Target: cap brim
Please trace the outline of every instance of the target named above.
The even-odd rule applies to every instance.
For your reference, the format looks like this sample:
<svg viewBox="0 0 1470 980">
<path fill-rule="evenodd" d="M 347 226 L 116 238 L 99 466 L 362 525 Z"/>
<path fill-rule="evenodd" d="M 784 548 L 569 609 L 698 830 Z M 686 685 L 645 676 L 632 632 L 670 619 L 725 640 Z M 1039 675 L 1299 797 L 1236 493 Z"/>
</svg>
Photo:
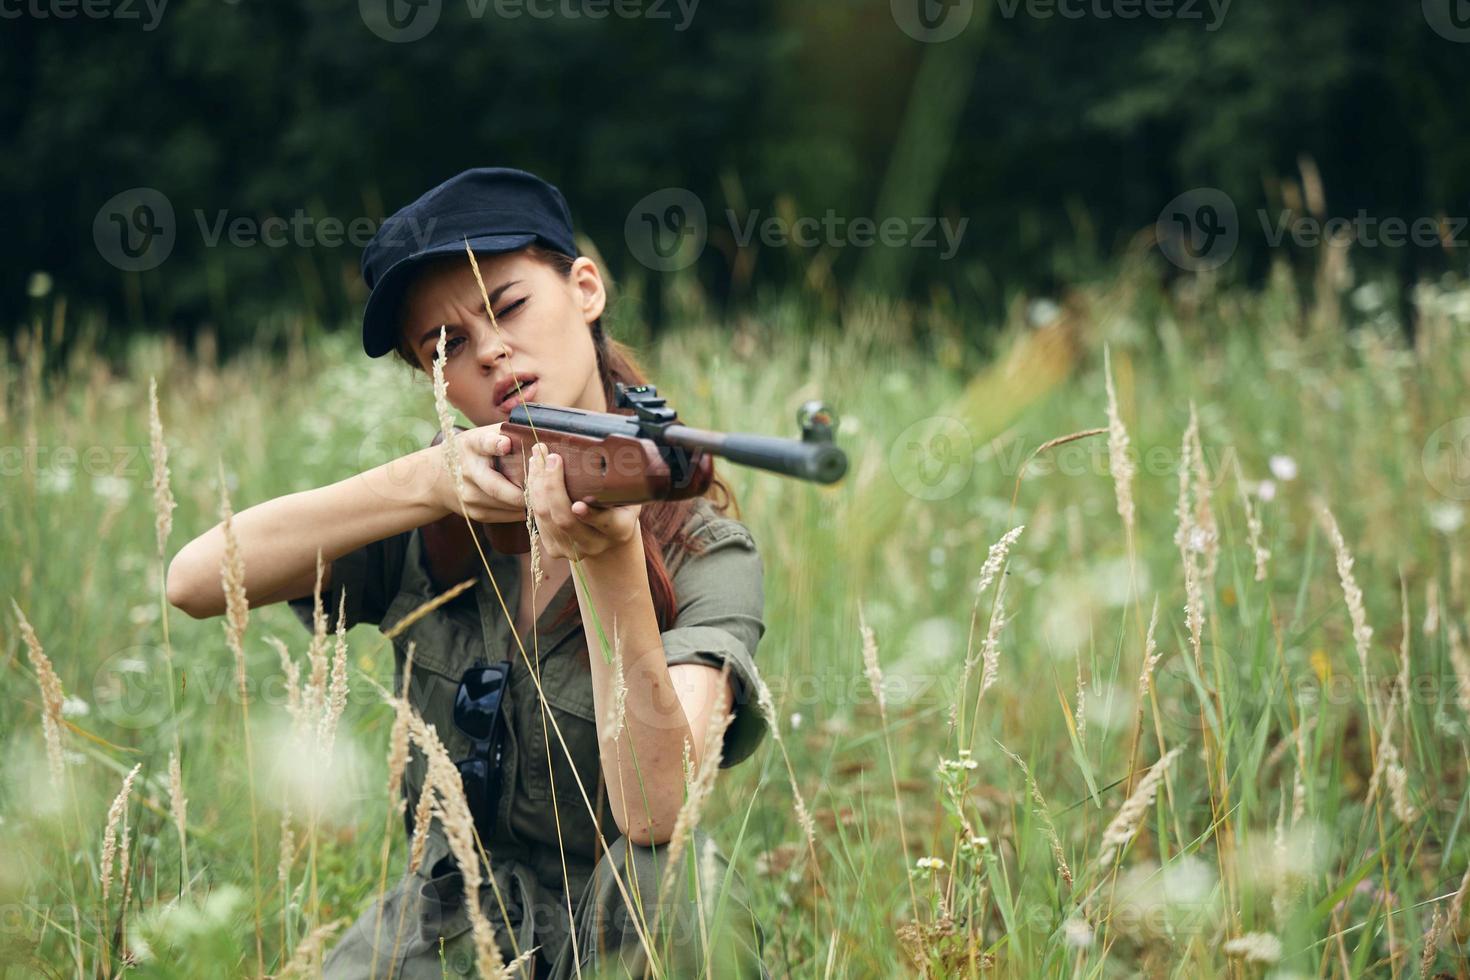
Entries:
<svg viewBox="0 0 1470 980">
<path fill-rule="evenodd" d="M 465 251 L 465 242 L 461 240 L 428 247 L 393 264 L 373 288 L 364 311 L 363 330 L 363 347 L 368 357 L 377 358 L 393 351 L 398 345 L 400 326 L 399 314 L 404 294 L 416 268 L 429 259 Z M 493 254 L 514 251 L 534 243 L 538 237 L 533 234 L 521 234 L 486 236 L 468 239 L 469 248 L 476 253 Z"/>
</svg>

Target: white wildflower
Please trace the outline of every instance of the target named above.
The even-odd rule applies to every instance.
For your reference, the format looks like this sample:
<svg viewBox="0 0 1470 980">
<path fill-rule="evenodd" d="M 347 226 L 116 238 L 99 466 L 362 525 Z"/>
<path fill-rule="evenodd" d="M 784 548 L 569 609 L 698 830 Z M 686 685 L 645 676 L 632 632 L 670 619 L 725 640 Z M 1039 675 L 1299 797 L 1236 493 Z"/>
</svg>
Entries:
<svg viewBox="0 0 1470 980">
<path fill-rule="evenodd" d="M 1243 958 L 1249 962 L 1266 963 L 1276 963 L 1282 956 L 1282 943 L 1276 936 L 1265 933 L 1248 933 L 1242 936 L 1227 941 L 1223 946 L 1223 951 L 1227 956 Z"/>
<path fill-rule="evenodd" d="M 1282 482 L 1289 482 L 1297 478 L 1298 472 L 1297 462 L 1290 456 L 1278 454 L 1270 457 L 1268 465 L 1273 475 Z"/>
<path fill-rule="evenodd" d="M 1086 948 L 1092 944 L 1093 938 L 1093 930 L 1084 919 L 1074 917 L 1067 919 L 1063 926 L 1063 937 L 1067 946 L 1077 949 Z"/>
<path fill-rule="evenodd" d="M 1452 535 L 1464 525 L 1465 515 L 1463 508 L 1456 504 L 1447 502 L 1439 502 L 1428 506 L 1428 513 L 1430 526 L 1439 533 L 1448 536 Z"/>
</svg>

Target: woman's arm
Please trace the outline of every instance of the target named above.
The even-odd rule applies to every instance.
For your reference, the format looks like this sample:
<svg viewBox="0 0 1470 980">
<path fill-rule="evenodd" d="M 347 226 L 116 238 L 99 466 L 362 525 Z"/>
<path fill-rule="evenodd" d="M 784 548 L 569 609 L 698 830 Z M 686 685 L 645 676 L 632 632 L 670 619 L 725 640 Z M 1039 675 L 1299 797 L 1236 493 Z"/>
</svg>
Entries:
<svg viewBox="0 0 1470 980">
<path fill-rule="evenodd" d="M 712 715 L 730 710 L 731 690 L 718 669 L 704 664 L 668 665 L 650 592 L 641 533 L 627 543 L 582 560 L 587 590 L 579 579 L 576 584 L 589 649 L 603 770 L 614 818 L 631 843 L 646 846 L 668 842 L 685 796 L 683 757 L 687 741 L 692 764 L 698 771 Z M 610 644 L 616 644 L 622 658 L 625 690 L 622 730 L 612 730 L 617 682 L 613 665 L 605 662 L 590 609 L 595 609 Z"/>
<path fill-rule="evenodd" d="M 252 608 L 311 594 L 315 586 L 317 551 L 325 564 L 366 545 L 460 511 L 453 480 L 443 462 L 442 444 L 412 453 L 330 485 L 269 500 L 237 513 L 231 523 L 244 558 L 246 594 Z M 464 464 L 466 506 L 471 519 L 487 522 L 524 520 L 523 494 L 496 471 L 488 456 L 502 454 L 510 445 L 494 424 L 459 434 Z M 188 543 L 174 557 L 167 572 L 167 601 L 198 620 L 224 614 L 225 602 L 220 571 L 225 549 L 222 522 Z"/>
<path fill-rule="evenodd" d="M 685 795 L 683 761 L 686 743 L 695 768 L 699 766 L 708 726 L 717 708 L 727 711 L 732 699 L 730 684 L 721 684 L 721 671 L 704 664 L 668 665 L 648 581 L 637 505 L 593 510 L 567 496 L 560 457 L 537 445 L 530 463 L 532 502 L 545 553 L 553 558 L 579 558 L 584 579 L 573 574 L 589 651 L 602 767 L 614 819 L 631 843 L 647 846 L 669 840 Z M 612 730 L 617 687 L 615 667 L 604 660 L 597 624 L 622 656 L 625 688 L 622 728 Z"/>
</svg>

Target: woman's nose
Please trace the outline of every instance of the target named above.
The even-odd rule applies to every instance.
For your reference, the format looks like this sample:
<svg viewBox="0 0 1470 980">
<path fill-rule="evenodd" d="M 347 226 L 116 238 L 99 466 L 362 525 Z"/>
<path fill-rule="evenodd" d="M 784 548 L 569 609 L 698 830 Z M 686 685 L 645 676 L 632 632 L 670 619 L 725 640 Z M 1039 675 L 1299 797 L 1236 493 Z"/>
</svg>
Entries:
<svg viewBox="0 0 1470 980">
<path fill-rule="evenodd" d="M 485 366 L 493 368 L 500 360 L 510 357 L 511 351 L 497 332 L 492 328 L 487 327 L 480 335 L 477 345 L 477 356 L 480 363 Z"/>
</svg>

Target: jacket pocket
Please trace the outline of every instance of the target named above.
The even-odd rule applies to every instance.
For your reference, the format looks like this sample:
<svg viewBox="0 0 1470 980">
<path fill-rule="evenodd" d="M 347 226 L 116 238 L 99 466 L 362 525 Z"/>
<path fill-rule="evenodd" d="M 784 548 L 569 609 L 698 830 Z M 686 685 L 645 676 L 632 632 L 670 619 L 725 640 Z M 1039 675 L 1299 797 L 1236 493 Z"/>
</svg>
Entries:
<svg viewBox="0 0 1470 980">
<path fill-rule="evenodd" d="M 582 791 L 578 787 L 578 777 L 589 798 L 594 801 L 601 768 L 594 706 L 591 694 L 590 676 L 584 680 L 586 691 L 576 690 L 578 678 L 567 677 L 561 662 L 573 660 L 570 656 L 558 656 L 555 671 L 549 662 L 541 675 L 541 687 L 548 710 L 544 716 L 534 682 L 528 677 L 524 677 L 525 710 L 521 712 L 519 740 L 527 755 L 522 761 L 522 781 L 527 797 L 542 802 L 549 801 L 553 795 L 559 800 L 582 804 Z"/>
<path fill-rule="evenodd" d="M 404 664 L 410 642 L 414 645 L 414 670 L 425 669 L 453 678 L 457 682 L 467 668 L 485 656 L 483 644 L 471 624 L 460 621 L 448 607 L 441 607 L 404 626 L 393 638 L 399 669 Z M 386 634 L 399 627 L 423 604 L 432 598 L 410 588 L 399 593 L 389 605 L 383 619 L 381 629 Z"/>
<path fill-rule="evenodd" d="M 599 783 L 602 771 L 590 674 L 570 649 L 542 662 L 541 684 L 548 711 L 544 718 L 534 682 L 523 669 L 514 692 L 518 702 L 514 735 L 519 748 L 511 819 L 518 836 L 567 850 L 569 856 L 593 858 L 598 824 L 609 839 L 618 834 L 605 789 L 599 802 Z M 601 809 L 599 819 L 595 822 L 589 806 Z"/>
</svg>

